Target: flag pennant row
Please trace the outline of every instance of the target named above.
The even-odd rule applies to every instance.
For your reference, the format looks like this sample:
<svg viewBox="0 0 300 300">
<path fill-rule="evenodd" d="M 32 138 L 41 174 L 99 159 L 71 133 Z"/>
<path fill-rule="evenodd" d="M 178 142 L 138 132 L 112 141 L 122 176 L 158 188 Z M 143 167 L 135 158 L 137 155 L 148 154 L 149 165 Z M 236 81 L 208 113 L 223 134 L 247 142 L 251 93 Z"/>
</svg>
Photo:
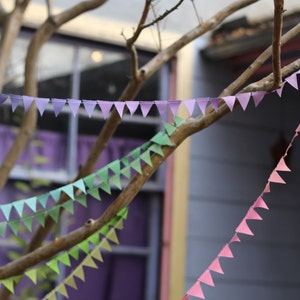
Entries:
<svg viewBox="0 0 300 300">
<path fill-rule="evenodd" d="M 174 117 L 182 104 L 185 107 L 191 117 L 196 106 L 200 109 L 201 113 L 204 114 L 206 109 L 210 103 L 217 112 L 219 103 L 223 100 L 231 111 L 232 111 L 236 102 L 237 101 L 245 111 L 252 97 L 255 107 L 257 107 L 261 102 L 267 93 L 276 93 L 280 98 L 287 83 L 288 84 L 298 91 L 299 89 L 297 76 L 300 72 L 299 70 L 294 73 L 285 79 L 281 87 L 271 92 L 259 91 L 228 96 L 220 98 L 215 98 L 207 97 L 183 100 L 166 100 L 144 101 L 117 101 L 95 100 L 86 100 L 50 98 L 46 98 L 32 97 L 24 95 L 16 95 L 12 94 L 8 95 L 4 94 L 0 94 L 0 105 L 10 101 L 13 111 L 23 103 L 24 111 L 27 111 L 34 101 L 41 116 L 49 104 L 51 103 L 56 117 L 63 111 L 65 106 L 68 106 L 72 114 L 76 116 L 80 107 L 83 107 L 89 117 L 92 117 L 94 111 L 99 108 L 102 113 L 105 120 L 107 118 L 114 107 L 117 111 L 121 119 L 124 114 L 125 108 L 127 108 L 131 116 L 136 113 L 139 106 L 143 117 L 147 117 L 152 107 L 155 107 L 161 117 L 168 110 Z"/>
<path fill-rule="evenodd" d="M 45 218 L 49 215 L 54 222 L 58 222 L 61 208 L 72 214 L 74 213 L 74 203 L 76 202 L 87 208 L 87 203 L 86 196 L 89 195 L 100 201 L 103 193 L 111 194 L 111 185 L 114 185 L 117 189 L 121 190 L 121 176 L 129 179 L 136 173 L 142 174 L 142 165 L 145 164 L 152 166 L 151 155 L 154 153 L 164 157 L 162 146 L 174 146 L 170 138 L 176 128 L 184 123 L 184 119 L 176 116 L 173 124 L 165 123 L 165 130 L 157 133 L 152 139 L 141 146 L 134 149 L 130 153 L 119 160 L 115 160 L 102 168 L 91 174 L 74 182 L 50 191 L 48 193 L 37 196 L 15 201 L 11 203 L 0 205 L 0 210 L 3 215 L 4 221 L 0 222 L 0 235 L 4 237 L 9 227 L 13 234 L 17 235 L 22 225 L 28 230 L 32 231 L 34 219 L 42 226 L 45 226 Z M 62 204 L 58 204 L 47 209 L 47 204 L 50 198 L 57 204 L 62 194 L 63 193 L 71 199 Z M 11 219 L 11 214 L 14 209 L 17 213 L 20 219 Z M 81 190 L 81 195 L 75 196 L 75 189 Z M 26 215 L 24 211 L 26 207 L 33 213 L 29 214 L 27 208 Z"/>
<path fill-rule="evenodd" d="M 74 277 L 78 278 L 85 282 L 84 268 L 88 267 L 91 268 L 99 268 L 95 261 L 103 262 L 102 251 L 112 251 L 109 241 L 119 245 L 118 236 L 117 238 L 116 229 L 123 229 L 123 221 L 126 220 L 128 212 L 128 207 L 123 207 L 117 214 L 106 226 L 107 230 L 103 235 L 103 231 L 99 230 L 86 239 L 69 250 L 62 253 L 52 258 L 44 265 L 37 268 L 28 269 L 23 274 L 35 284 L 37 284 L 38 279 L 47 278 L 47 268 L 58 274 L 60 273 L 59 265 L 61 264 L 68 267 L 72 266 L 71 258 L 78 260 L 80 251 L 84 252 L 86 256 L 76 269 L 43 299 L 56 299 L 56 293 L 61 294 L 67 297 L 66 285 L 77 289 Z M 14 294 L 15 284 L 21 280 L 22 275 L 2 280 L 0 282 L 2 284 Z M 103 236 L 100 239 L 100 231 Z M 91 243 L 92 249 L 90 246 Z"/>
<path fill-rule="evenodd" d="M 285 158 L 288 153 L 288 149 L 290 149 L 295 139 L 300 131 L 300 124 L 299 124 L 292 139 L 291 140 L 284 155 L 280 159 L 277 165 L 271 173 L 267 182 L 266 186 L 261 194 L 254 202 L 250 207 L 244 217 L 236 228 L 233 236 L 228 243 L 224 245 L 224 246 L 216 257 L 211 263 L 208 267 L 198 278 L 191 288 L 187 290 L 182 300 L 187 300 L 192 299 L 189 297 L 195 297 L 199 299 L 206 299 L 202 288 L 203 284 L 213 287 L 215 286 L 213 278 L 213 272 L 224 275 L 223 269 L 221 265 L 221 259 L 225 258 L 230 259 L 235 258 L 230 247 L 232 243 L 242 242 L 239 235 L 245 235 L 254 236 L 254 234 L 250 228 L 247 221 L 261 221 L 263 220 L 259 213 L 256 209 L 263 209 L 267 210 L 269 209 L 266 203 L 263 198 L 264 194 L 271 192 L 270 185 L 273 184 L 285 184 L 284 180 L 278 172 L 291 172 L 290 168 L 286 165 Z M 294 82 L 295 78 L 291 78 L 292 82 Z M 295 88 L 299 86 L 294 83 Z M 257 103 L 260 101 L 258 99 Z"/>
</svg>

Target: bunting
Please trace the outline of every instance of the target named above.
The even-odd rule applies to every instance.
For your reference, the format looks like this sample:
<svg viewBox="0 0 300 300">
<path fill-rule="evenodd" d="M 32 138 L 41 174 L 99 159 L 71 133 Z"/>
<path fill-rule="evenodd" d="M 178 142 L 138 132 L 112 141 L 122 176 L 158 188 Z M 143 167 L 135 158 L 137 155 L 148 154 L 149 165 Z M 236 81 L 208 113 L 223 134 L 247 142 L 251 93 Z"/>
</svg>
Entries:
<svg viewBox="0 0 300 300">
<path fill-rule="evenodd" d="M 203 284 L 205 284 L 214 287 L 215 285 L 213 279 L 212 272 L 224 274 L 220 261 L 220 258 L 234 258 L 233 254 L 230 247 L 232 243 L 241 242 L 239 235 L 245 235 L 254 236 L 254 234 L 248 225 L 247 221 L 251 220 L 262 221 L 262 218 L 256 210 L 257 209 L 263 209 L 267 210 L 269 209 L 266 203 L 263 198 L 265 194 L 271 192 L 270 184 L 285 184 L 285 181 L 278 172 L 291 172 L 290 168 L 286 164 L 285 159 L 295 139 L 298 135 L 300 131 L 300 124 L 299 124 L 291 141 L 287 147 L 285 153 L 280 159 L 277 165 L 271 173 L 268 179 L 266 186 L 262 192 L 250 207 L 244 217 L 236 228 L 233 236 L 228 243 L 224 245 L 224 246 L 217 256 L 208 267 L 198 278 L 191 288 L 187 290 L 182 300 L 186 300 L 191 299 L 188 297 L 195 297 L 199 299 L 206 299 L 202 288 Z"/>
<path fill-rule="evenodd" d="M 259 91 L 227 96 L 220 98 L 207 97 L 182 100 L 166 100 L 144 101 L 116 101 L 94 100 L 89 100 L 85 99 L 81 100 L 73 99 L 46 98 L 32 97 L 24 95 L 16 95 L 12 94 L 8 95 L 4 94 L 0 94 L 0 104 L 10 103 L 13 111 L 19 106 L 23 106 L 25 112 L 28 110 L 32 102 L 35 102 L 40 115 L 42 116 L 47 106 L 52 107 L 54 112 L 54 116 L 58 116 L 67 106 L 73 116 L 76 116 L 80 107 L 85 110 L 89 118 L 91 118 L 95 110 L 101 111 L 104 119 L 107 119 L 111 111 L 115 108 L 122 119 L 125 109 L 127 109 L 132 117 L 140 108 L 143 117 L 147 117 L 153 106 L 161 117 L 163 116 L 167 110 L 172 116 L 176 116 L 180 106 L 184 106 L 191 117 L 196 107 L 204 116 L 206 108 L 210 103 L 217 112 L 220 100 L 224 100 L 230 111 L 232 111 L 236 102 L 238 102 L 245 111 L 251 99 L 252 99 L 256 108 L 264 98 L 266 94 L 275 93 L 281 98 L 284 89 L 287 84 L 297 90 L 299 89 L 297 76 L 300 72 L 300 69 L 285 79 L 281 87 L 271 92 Z"/>
</svg>

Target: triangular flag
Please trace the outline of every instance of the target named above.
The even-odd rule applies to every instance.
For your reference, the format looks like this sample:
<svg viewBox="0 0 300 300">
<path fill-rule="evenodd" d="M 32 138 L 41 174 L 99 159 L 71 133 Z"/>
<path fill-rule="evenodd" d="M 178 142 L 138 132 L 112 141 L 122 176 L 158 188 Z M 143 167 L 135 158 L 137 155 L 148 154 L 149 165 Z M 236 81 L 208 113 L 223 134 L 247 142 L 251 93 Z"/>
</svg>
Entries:
<svg viewBox="0 0 300 300">
<path fill-rule="evenodd" d="M 72 288 L 77 290 L 77 286 L 73 276 L 71 275 L 69 275 L 65 280 L 64 278 L 64 283 L 69 286 L 72 287 Z"/>
<path fill-rule="evenodd" d="M 2 104 L 7 100 L 8 96 L 9 95 L 4 94 L 0 94 L 0 104 Z"/>
<path fill-rule="evenodd" d="M 68 196 L 72 199 L 74 200 L 74 195 L 73 184 L 71 183 L 72 184 L 68 184 L 62 187 L 61 190 L 62 191 Z"/>
<path fill-rule="evenodd" d="M 54 221 L 55 222 L 57 223 L 59 218 L 60 208 L 59 206 L 55 206 L 51 208 L 47 211 L 50 216 Z"/>
<path fill-rule="evenodd" d="M 29 270 L 25 272 L 25 274 L 35 285 L 37 282 L 37 269 L 33 268 L 35 269 L 29 269 Z"/>
<path fill-rule="evenodd" d="M 101 180 L 106 182 L 108 179 L 108 167 L 106 166 L 102 168 L 96 172 L 97 175 Z"/>
<path fill-rule="evenodd" d="M 204 299 L 205 299 L 202 289 L 199 282 L 197 281 L 187 292 L 188 295 L 199 298 Z"/>
<path fill-rule="evenodd" d="M 71 200 L 69 200 L 67 201 L 61 205 L 65 210 L 71 214 L 74 214 L 74 202 Z"/>
<path fill-rule="evenodd" d="M 92 196 L 94 199 L 101 200 L 101 197 L 99 192 L 99 188 L 97 186 L 96 188 L 90 189 L 88 190 L 88 194 Z"/>
<path fill-rule="evenodd" d="M 197 281 L 202 282 L 210 286 L 215 286 L 215 285 L 212 278 L 210 271 L 208 269 L 206 270 L 205 270 L 201 276 L 197 279 Z"/>
<path fill-rule="evenodd" d="M 262 220 L 262 217 L 254 210 L 253 206 L 251 207 L 250 207 L 245 217 L 245 220 Z"/>
<path fill-rule="evenodd" d="M 277 171 L 289 171 L 287 172 L 291 171 L 286 164 L 283 157 L 282 157 L 278 163 L 275 169 Z"/>
<path fill-rule="evenodd" d="M 14 201 L 12 204 L 20 217 L 22 218 L 24 205 L 25 201 L 24 200 L 20 200 L 18 201 Z"/>
<path fill-rule="evenodd" d="M 92 268 L 98 269 L 98 267 L 96 263 L 95 262 L 92 257 L 88 256 L 87 256 L 82 263 L 83 266 L 86 266 Z"/>
<path fill-rule="evenodd" d="M 76 116 L 81 103 L 81 101 L 80 100 L 72 99 L 67 99 L 67 101 L 69 105 L 71 111 L 74 117 Z"/>
<path fill-rule="evenodd" d="M 73 186 L 76 187 L 84 193 L 86 194 L 86 189 L 84 183 L 82 179 L 78 179 L 80 180 L 75 180 L 77 181 L 73 182 Z"/>
<path fill-rule="evenodd" d="M 236 97 L 238 100 L 240 104 L 244 111 L 245 111 L 249 103 L 251 97 L 251 93 L 244 93 L 240 94 L 237 94 Z"/>
<path fill-rule="evenodd" d="M 34 212 L 36 212 L 37 197 L 32 197 L 27 199 L 26 198 L 25 202 L 28 207 Z"/>
<path fill-rule="evenodd" d="M 148 151 L 150 150 L 146 151 L 142 154 L 141 154 L 140 158 L 148 165 L 151 166 L 153 166 L 151 159 L 150 151 Z"/>
<path fill-rule="evenodd" d="M 265 193 L 270 193 L 270 182 L 267 182 L 267 183 L 263 191 L 263 195 Z"/>
<path fill-rule="evenodd" d="M 2 280 L 0 281 L 13 295 L 14 293 L 14 282 L 13 278 L 9 278 L 7 279 Z"/>
<path fill-rule="evenodd" d="M 20 222 L 20 220 L 12 220 L 8 222 L 8 224 L 11 229 L 16 236 L 18 233 Z"/>
<path fill-rule="evenodd" d="M 56 289 L 57 292 L 67 298 L 69 298 L 69 297 L 65 286 L 62 282 Z"/>
<path fill-rule="evenodd" d="M 40 203 L 43 208 L 47 208 L 46 207 L 48 200 L 49 194 L 42 194 L 41 196 L 40 194 L 37 198 L 37 201 Z"/>
<path fill-rule="evenodd" d="M 112 170 L 115 174 L 120 174 L 120 161 L 118 160 L 116 160 L 112 162 L 107 165 L 108 168 Z"/>
<path fill-rule="evenodd" d="M 175 117 L 174 115 L 174 120 L 176 127 L 178 127 L 185 123 L 185 119 L 184 119 L 181 117 L 176 115 Z"/>
<path fill-rule="evenodd" d="M 231 238 L 230 243 L 237 242 L 241 242 L 241 241 L 237 234 L 233 234 L 235 235 Z"/>
<path fill-rule="evenodd" d="M 99 244 L 99 234 L 100 233 L 96 232 L 95 233 L 88 237 L 88 241 L 94 245 L 95 245 L 95 246 Z"/>
<path fill-rule="evenodd" d="M 26 113 L 30 107 L 32 102 L 33 102 L 33 97 L 27 96 L 23 96 L 23 100 L 24 110 Z"/>
<path fill-rule="evenodd" d="M 93 173 L 83 178 L 84 183 L 86 184 L 88 188 L 94 188 L 94 184 L 95 178 L 96 175 Z"/>
<path fill-rule="evenodd" d="M 132 178 L 131 177 L 131 170 L 130 166 L 128 166 L 124 167 L 123 169 L 121 169 L 120 173 L 128 179 Z"/>
<path fill-rule="evenodd" d="M 123 219 L 127 219 L 128 211 L 128 207 L 124 206 L 126 207 L 124 207 L 121 209 L 120 210 L 117 214 L 117 216 L 123 217 L 121 218 Z"/>
<path fill-rule="evenodd" d="M 66 101 L 66 99 L 64 99 L 52 98 L 51 101 L 52 99 L 52 103 L 54 110 L 55 116 L 59 116 L 58 115 L 62 110 L 65 105 Z"/>
<path fill-rule="evenodd" d="M 110 252 L 112 251 L 111 247 L 106 238 L 103 238 L 101 241 L 100 246 L 101 248 L 106 250 Z"/>
<path fill-rule="evenodd" d="M 59 201 L 62 189 L 60 188 L 56 188 L 58 189 L 51 190 L 49 193 L 55 202 L 58 202 Z"/>
<path fill-rule="evenodd" d="M 78 266 L 74 272 L 74 276 L 75 276 L 80 279 L 84 282 L 85 280 L 85 276 L 83 268 L 83 266 L 79 265 L 81 266 Z"/>
<path fill-rule="evenodd" d="M 142 148 L 138 147 L 136 148 L 129 153 L 128 156 L 133 157 L 131 158 L 136 159 L 140 156 L 141 150 L 141 149 Z"/>
<path fill-rule="evenodd" d="M 68 252 L 68 254 L 74 258 L 76 260 L 78 260 L 79 256 L 79 248 L 77 244 L 76 246 L 72 247 Z"/>
<path fill-rule="evenodd" d="M 224 274 L 224 273 L 221 267 L 218 256 L 217 258 L 215 258 L 208 268 L 210 270 L 220 274 Z"/>
<path fill-rule="evenodd" d="M 113 106 L 113 102 L 100 100 L 97 100 L 97 102 L 103 114 L 104 119 L 106 119 L 107 118 L 111 108 Z"/>
<path fill-rule="evenodd" d="M 156 134 L 156 135 L 151 138 L 151 141 L 157 144 L 165 146 L 165 145 L 172 146 L 174 145 L 171 141 L 168 135 L 161 131 Z"/>
<path fill-rule="evenodd" d="M 95 247 L 91 253 L 91 256 L 95 259 L 101 262 L 103 262 L 103 258 L 99 248 L 97 246 L 96 249 Z"/>
<path fill-rule="evenodd" d="M 82 206 L 87 207 L 87 204 L 86 195 L 83 194 L 78 196 L 75 198 L 75 201 L 81 204 Z"/>
<path fill-rule="evenodd" d="M 99 185 L 99 189 L 100 188 L 107 193 L 111 195 L 111 190 L 109 182 L 103 182 Z"/>
<path fill-rule="evenodd" d="M 143 117 L 146 117 L 148 114 L 153 104 L 153 102 L 149 101 L 140 101 L 140 106 L 142 113 Z"/>
<path fill-rule="evenodd" d="M 209 98 L 210 101 L 212 106 L 213 106 L 214 110 L 217 111 L 218 109 L 218 105 L 220 101 L 220 99 L 218 98 Z"/>
<path fill-rule="evenodd" d="M 285 81 L 289 83 L 292 87 L 298 90 L 299 88 L 298 86 L 297 73 L 293 73 L 293 74 L 285 79 Z"/>
<path fill-rule="evenodd" d="M 78 244 L 78 247 L 82 250 L 83 250 L 84 253 L 88 254 L 89 252 L 89 243 L 87 239 L 85 240 L 84 240 Z"/>
<path fill-rule="evenodd" d="M 282 95 L 283 90 L 285 83 L 284 81 L 281 86 L 277 89 L 276 88 L 276 92 L 280 98 Z"/>
<path fill-rule="evenodd" d="M 132 161 L 130 165 L 132 165 L 130 166 L 140 174 L 142 174 L 142 171 L 140 158 L 135 159 L 137 160 Z"/>
<path fill-rule="evenodd" d="M 114 105 L 120 117 L 121 118 L 122 118 L 125 105 L 125 103 L 120 101 L 116 101 L 115 100 Z"/>
<path fill-rule="evenodd" d="M 197 98 L 196 100 L 196 104 L 197 102 L 198 106 L 204 116 L 206 110 L 207 104 L 209 100 L 209 98 L 207 97 L 205 98 Z"/>
<path fill-rule="evenodd" d="M 222 98 L 225 102 L 228 107 L 229 107 L 230 111 L 232 111 L 234 107 L 236 97 L 234 96 L 227 96 Z"/>
<path fill-rule="evenodd" d="M 107 239 L 108 239 L 116 244 L 119 244 L 119 241 L 116 233 L 114 228 L 111 228 L 108 234 L 106 235 Z"/>
<path fill-rule="evenodd" d="M 58 262 L 56 258 L 52 259 L 50 261 L 46 262 L 46 265 L 56 273 L 58 274 L 60 273 L 58 265 Z"/>
<path fill-rule="evenodd" d="M 149 149 L 151 151 L 163 157 L 164 157 L 164 154 L 162 149 L 160 145 L 156 144 L 154 144 L 150 146 Z"/>
<path fill-rule="evenodd" d="M 10 96 L 12 108 L 13 113 L 19 104 L 21 100 L 21 96 L 19 95 L 15 95 L 11 94 Z"/>
<path fill-rule="evenodd" d="M 90 119 L 92 115 L 97 104 L 98 103 L 94 100 L 82 100 L 83 104 L 84 107 L 89 117 Z"/>
<path fill-rule="evenodd" d="M 223 257 L 232 258 L 234 257 L 232 252 L 228 244 L 226 244 L 222 249 L 218 255 L 219 257 Z"/>
<path fill-rule="evenodd" d="M 192 116 L 194 109 L 196 101 L 195 99 L 191 99 L 183 101 L 183 103 L 187 109 L 189 113 L 190 116 Z"/>
<path fill-rule="evenodd" d="M 176 115 L 178 110 L 181 103 L 181 101 L 177 100 L 169 100 L 168 102 L 170 110 L 171 111 L 173 116 L 175 116 Z"/>
<path fill-rule="evenodd" d="M 9 221 L 10 217 L 10 213 L 12 208 L 12 204 L 10 203 L 6 204 L 1 205 L 1 209 L 7 221 Z"/>
<path fill-rule="evenodd" d="M 47 213 L 43 211 L 41 212 L 40 212 L 36 214 L 35 214 L 34 218 L 35 216 L 35 218 L 42 227 L 46 226 L 45 225 L 45 213 Z"/>
<path fill-rule="evenodd" d="M 122 189 L 120 177 L 120 174 L 116 174 L 114 175 L 108 180 L 112 183 L 120 190 Z"/>
<path fill-rule="evenodd" d="M 176 126 L 170 124 L 166 122 L 164 123 L 164 127 L 169 137 L 170 136 L 176 131 L 176 128 L 177 130 Z"/>
<path fill-rule="evenodd" d="M 22 221 L 25 226 L 30 232 L 32 231 L 33 217 L 34 216 L 26 216 L 26 217 L 22 219 Z"/>
<path fill-rule="evenodd" d="M 42 116 L 49 102 L 49 98 L 35 98 L 36 105 L 41 116 Z"/>
<path fill-rule="evenodd" d="M 135 101 L 127 101 L 125 102 L 127 107 L 129 111 L 131 116 L 134 114 L 137 109 L 139 105 L 139 102 Z"/>
<path fill-rule="evenodd" d="M 256 108 L 258 106 L 264 97 L 266 93 L 267 92 L 261 91 L 255 91 L 257 92 L 252 92 L 251 94 Z"/>
<path fill-rule="evenodd" d="M 63 263 L 65 265 L 69 267 L 70 265 L 71 267 L 70 257 L 69 259 L 69 254 L 67 252 L 63 252 L 65 253 L 60 254 L 56 259 Z"/>
<path fill-rule="evenodd" d="M 245 220 L 246 219 L 243 219 L 236 229 L 235 232 L 239 233 L 253 236 L 254 235 L 252 231 L 250 229 L 248 225 Z"/>
<path fill-rule="evenodd" d="M 282 184 L 285 184 L 286 183 L 275 170 L 271 173 L 271 174 L 268 180 L 270 182 Z"/>
<path fill-rule="evenodd" d="M 154 101 L 155 104 L 160 115 L 161 116 L 163 116 L 166 110 L 168 103 L 168 101 L 166 100 L 162 100 L 158 101 Z"/>
</svg>

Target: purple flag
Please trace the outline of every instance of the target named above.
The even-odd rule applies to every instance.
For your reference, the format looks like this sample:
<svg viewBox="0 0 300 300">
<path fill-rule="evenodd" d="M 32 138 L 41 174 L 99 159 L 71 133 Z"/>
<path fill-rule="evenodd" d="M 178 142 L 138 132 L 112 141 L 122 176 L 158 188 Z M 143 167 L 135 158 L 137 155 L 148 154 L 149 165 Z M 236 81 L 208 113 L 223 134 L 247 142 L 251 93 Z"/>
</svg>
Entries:
<svg viewBox="0 0 300 300">
<path fill-rule="evenodd" d="M 174 117 L 176 115 L 178 110 L 181 103 L 181 101 L 179 100 L 169 100 L 169 103 L 168 101 L 170 109 Z"/>
<path fill-rule="evenodd" d="M 236 96 L 240 104 L 244 111 L 245 111 L 247 107 L 250 100 L 251 94 L 252 93 L 241 93 L 243 94 L 239 94 Z"/>
<path fill-rule="evenodd" d="M 184 105 L 185 105 L 188 111 L 190 116 L 192 116 L 193 113 L 196 100 L 194 99 L 191 99 L 183 101 Z"/>
<path fill-rule="evenodd" d="M 51 98 L 52 102 L 54 108 L 55 116 L 58 116 L 59 112 L 60 113 L 64 106 L 66 102 L 66 99 Z"/>
<path fill-rule="evenodd" d="M 261 91 L 255 91 L 257 92 L 252 92 L 252 96 L 255 106 L 256 107 L 257 107 L 264 97 L 266 93 L 267 92 Z"/>
<path fill-rule="evenodd" d="M 100 100 L 97 100 L 97 102 L 103 114 L 104 119 L 106 119 L 107 118 L 111 108 L 113 104 L 113 102 Z"/>
<path fill-rule="evenodd" d="M 19 95 L 15 95 L 11 94 L 10 96 L 12 107 L 12 111 L 14 112 L 16 108 L 19 104 L 21 100 L 21 96 Z"/>
<path fill-rule="evenodd" d="M 299 88 L 298 86 L 297 73 L 293 73 L 293 74 L 285 79 L 286 83 L 287 82 L 293 87 L 298 90 Z"/>
<path fill-rule="evenodd" d="M 280 98 L 282 95 L 283 90 L 285 83 L 286 82 L 283 82 L 280 88 L 276 89 L 276 92 Z"/>
<path fill-rule="evenodd" d="M 218 109 L 218 104 L 220 100 L 219 98 L 210 98 L 210 101 L 215 111 L 219 110 Z"/>
<path fill-rule="evenodd" d="M 83 100 L 83 104 L 87 113 L 89 117 L 90 119 L 97 103 L 97 101 L 93 100 Z"/>
<path fill-rule="evenodd" d="M 198 106 L 204 116 L 206 110 L 207 104 L 209 100 L 209 98 L 207 97 L 205 98 L 197 98 L 196 100 L 196 104 L 197 102 Z"/>
<path fill-rule="evenodd" d="M 30 107 L 31 104 L 33 100 L 33 97 L 29 96 L 23 96 L 23 100 L 24 110 L 26 113 Z"/>
<path fill-rule="evenodd" d="M 75 117 L 77 113 L 80 106 L 81 102 L 80 100 L 72 99 L 67 99 L 68 103 L 74 117 Z"/>
<path fill-rule="evenodd" d="M 36 98 L 35 100 L 36 104 L 41 116 L 42 116 L 46 107 L 49 102 L 49 98 Z"/>
<path fill-rule="evenodd" d="M 125 102 L 128 109 L 132 117 L 133 113 L 134 114 L 138 107 L 139 106 L 139 102 L 135 101 L 127 101 Z"/>
<path fill-rule="evenodd" d="M 160 115 L 161 116 L 163 115 L 167 107 L 168 101 L 166 100 L 158 100 L 154 101 L 154 102 L 157 108 Z"/>
<path fill-rule="evenodd" d="M 234 107 L 235 102 L 235 98 L 237 97 L 234 96 L 225 96 L 227 97 L 223 97 L 223 99 L 228 107 L 230 107 L 228 108 L 232 111 Z"/>
<path fill-rule="evenodd" d="M 148 114 L 153 104 L 153 102 L 149 101 L 140 101 L 140 105 L 143 117 L 146 117 Z"/>
<path fill-rule="evenodd" d="M 125 102 L 117 101 L 116 102 L 115 100 L 114 105 L 119 114 L 120 118 L 122 118 L 125 105 Z"/>
<path fill-rule="evenodd" d="M 3 104 L 8 97 L 8 95 L 4 94 L 0 94 L 0 104 Z"/>
</svg>

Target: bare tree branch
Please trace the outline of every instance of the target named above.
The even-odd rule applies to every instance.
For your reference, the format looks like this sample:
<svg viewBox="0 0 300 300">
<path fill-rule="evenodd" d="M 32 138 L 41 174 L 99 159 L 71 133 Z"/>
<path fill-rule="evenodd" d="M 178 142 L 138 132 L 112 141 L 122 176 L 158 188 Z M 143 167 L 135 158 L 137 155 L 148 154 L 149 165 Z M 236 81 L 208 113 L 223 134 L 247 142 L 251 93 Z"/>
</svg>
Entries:
<svg viewBox="0 0 300 300">
<path fill-rule="evenodd" d="M 282 17 L 284 10 L 284 0 L 274 0 L 274 5 L 273 36 L 273 52 L 272 61 L 274 78 L 273 85 L 271 88 L 272 89 L 280 87 L 282 83 L 281 70 L 281 43 L 282 27 L 283 17 Z"/>
<path fill-rule="evenodd" d="M 222 97 L 226 95 L 234 94 L 255 72 L 259 69 L 266 60 L 272 56 L 273 51 L 273 47 L 269 46 L 265 51 L 256 58 L 254 62 L 252 62 L 250 66 L 233 82 L 227 87 L 226 87 L 220 95 Z M 288 42 L 288 41 L 292 39 L 300 33 L 300 24 L 298 24 L 295 26 L 286 33 L 281 37 L 281 43 L 284 44 Z"/>
<path fill-rule="evenodd" d="M 46 0 L 46 4 L 47 8 L 48 17 L 52 16 L 52 0 Z"/>
</svg>

